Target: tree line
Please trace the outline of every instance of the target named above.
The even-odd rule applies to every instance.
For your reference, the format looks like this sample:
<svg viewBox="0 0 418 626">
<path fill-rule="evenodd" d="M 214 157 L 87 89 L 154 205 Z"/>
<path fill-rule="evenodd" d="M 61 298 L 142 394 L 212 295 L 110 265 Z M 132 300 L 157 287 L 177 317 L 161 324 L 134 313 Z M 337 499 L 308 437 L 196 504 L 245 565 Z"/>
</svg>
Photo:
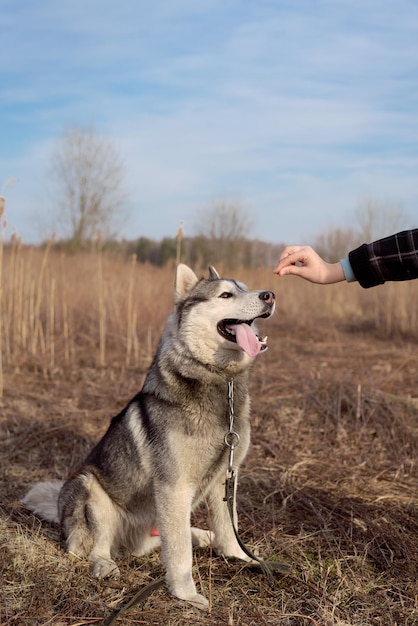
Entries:
<svg viewBox="0 0 418 626">
<path fill-rule="evenodd" d="M 132 240 L 107 239 L 102 241 L 95 239 L 85 241 L 75 247 L 72 240 L 59 240 L 53 244 L 53 249 L 71 252 L 100 250 L 105 253 L 130 258 L 135 255 L 137 262 L 161 267 L 171 262 L 184 262 L 196 268 L 205 268 L 209 265 L 218 265 L 231 270 L 237 267 L 255 268 L 262 267 L 269 267 L 273 268 L 285 245 L 268 243 L 258 240 L 244 238 L 231 240 L 231 250 L 225 255 L 226 242 L 200 235 L 193 237 L 183 237 L 180 242 L 175 238 L 165 237 L 160 240 L 156 240 L 142 236 Z"/>
</svg>

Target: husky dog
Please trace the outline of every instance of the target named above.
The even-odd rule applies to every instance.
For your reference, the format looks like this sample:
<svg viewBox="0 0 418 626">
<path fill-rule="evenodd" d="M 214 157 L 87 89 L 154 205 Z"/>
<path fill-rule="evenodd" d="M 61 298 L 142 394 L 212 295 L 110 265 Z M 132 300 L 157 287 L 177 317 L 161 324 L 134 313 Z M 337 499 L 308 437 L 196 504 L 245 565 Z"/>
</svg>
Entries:
<svg viewBox="0 0 418 626">
<path fill-rule="evenodd" d="M 140 557 L 160 546 L 170 593 L 201 608 L 208 607 L 208 600 L 197 592 L 192 576 L 192 546 L 213 546 L 218 554 L 249 560 L 237 542 L 224 498 L 229 455 L 225 440 L 229 419 L 228 381 L 234 380 L 234 429 L 241 439 L 233 455 L 233 472 L 237 471 L 247 452 L 250 438 L 248 376 L 254 357 L 267 348 L 266 341 L 257 337 L 254 319 L 271 317 L 275 307 L 275 297 L 272 291 L 248 291 L 245 285 L 234 280 L 221 278 L 213 267 L 209 267 L 209 277 L 199 279 L 189 267 L 181 263 L 177 269 L 175 289 L 175 308 L 170 316 L 142 389 L 112 421 L 106 433 L 87 457 L 80 470 L 63 483 L 46 482 L 36 484 L 23 499 L 25 506 L 42 518 L 60 523 L 66 551 L 90 559 L 93 577 L 101 578 L 120 574 L 113 557 L 127 552 Z M 190 527 L 191 511 L 204 499 L 208 506 L 213 532 Z"/>
</svg>

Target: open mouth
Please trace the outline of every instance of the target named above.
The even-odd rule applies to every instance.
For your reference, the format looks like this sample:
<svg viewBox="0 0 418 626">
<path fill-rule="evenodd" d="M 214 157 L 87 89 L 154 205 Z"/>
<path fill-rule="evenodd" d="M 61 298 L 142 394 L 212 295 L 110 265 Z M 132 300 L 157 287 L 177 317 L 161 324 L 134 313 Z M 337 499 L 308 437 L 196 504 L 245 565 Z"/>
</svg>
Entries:
<svg viewBox="0 0 418 626">
<path fill-rule="evenodd" d="M 218 333 L 226 340 L 237 344 L 242 350 L 252 357 L 256 356 L 262 351 L 267 350 L 267 336 L 262 339 L 255 333 L 251 326 L 255 319 L 262 318 L 268 318 L 271 314 L 268 312 L 255 318 L 250 320 L 227 319 L 221 320 L 217 325 Z"/>
</svg>

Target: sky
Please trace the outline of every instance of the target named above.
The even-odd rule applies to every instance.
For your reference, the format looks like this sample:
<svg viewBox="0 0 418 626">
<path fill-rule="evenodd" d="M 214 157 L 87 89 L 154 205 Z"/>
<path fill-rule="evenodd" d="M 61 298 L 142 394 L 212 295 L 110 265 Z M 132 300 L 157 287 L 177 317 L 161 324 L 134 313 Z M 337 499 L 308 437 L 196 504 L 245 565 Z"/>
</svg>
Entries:
<svg viewBox="0 0 418 626">
<path fill-rule="evenodd" d="M 1 0 L 0 103 L 0 192 L 7 196 L 8 233 L 14 229 L 29 244 L 46 237 L 45 230 L 53 220 L 55 201 L 49 191 L 51 160 L 56 140 L 71 126 L 90 127 L 111 140 L 123 159 L 128 206 L 119 227 L 119 237 L 159 239 L 176 234 L 179 221 L 184 220 L 185 235 L 193 235 L 199 230 L 199 216 L 219 201 L 238 204 L 252 222 L 250 237 L 278 243 L 310 243 L 315 236 L 333 227 L 350 227 L 355 219 L 355 211 L 369 199 L 403 208 L 406 228 L 418 225 L 418 2 L 412 0 L 155 0 Z M 17 178 L 13 186 L 4 186 L 10 178 Z"/>
</svg>

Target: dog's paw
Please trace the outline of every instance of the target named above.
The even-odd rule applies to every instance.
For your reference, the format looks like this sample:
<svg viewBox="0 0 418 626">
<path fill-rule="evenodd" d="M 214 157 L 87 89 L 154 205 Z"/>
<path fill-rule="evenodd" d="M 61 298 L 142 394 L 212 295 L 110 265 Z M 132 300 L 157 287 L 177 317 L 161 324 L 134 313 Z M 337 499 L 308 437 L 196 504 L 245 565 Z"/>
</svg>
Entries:
<svg viewBox="0 0 418 626">
<path fill-rule="evenodd" d="M 120 578 L 120 571 L 117 565 L 112 559 L 99 556 L 93 556 L 92 559 L 91 571 L 93 578 L 103 579 L 104 578 Z"/>
<path fill-rule="evenodd" d="M 255 561 L 248 556 L 238 545 L 234 546 L 215 546 L 216 552 L 219 556 L 223 556 L 227 559 L 236 559 L 250 563 Z"/>
<path fill-rule="evenodd" d="M 180 597 L 179 595 L 175 594 L 178 599 L 188 603 L 197 608 L 201 610 L 207 611 L 209 607 L 209 603 L 207 599 L 201 594 L 196 593 L 188 597 Z"/>
<path fill-rule="evenodd" d="M 214 544 L 215 538 L 214 533 L 208 530 L 199 529 L 199 528 L 192 527 L 191 531 L 192 535 L 192 543 L 195 548 L 205 548 L 209 546 Z"/>
</svg>

